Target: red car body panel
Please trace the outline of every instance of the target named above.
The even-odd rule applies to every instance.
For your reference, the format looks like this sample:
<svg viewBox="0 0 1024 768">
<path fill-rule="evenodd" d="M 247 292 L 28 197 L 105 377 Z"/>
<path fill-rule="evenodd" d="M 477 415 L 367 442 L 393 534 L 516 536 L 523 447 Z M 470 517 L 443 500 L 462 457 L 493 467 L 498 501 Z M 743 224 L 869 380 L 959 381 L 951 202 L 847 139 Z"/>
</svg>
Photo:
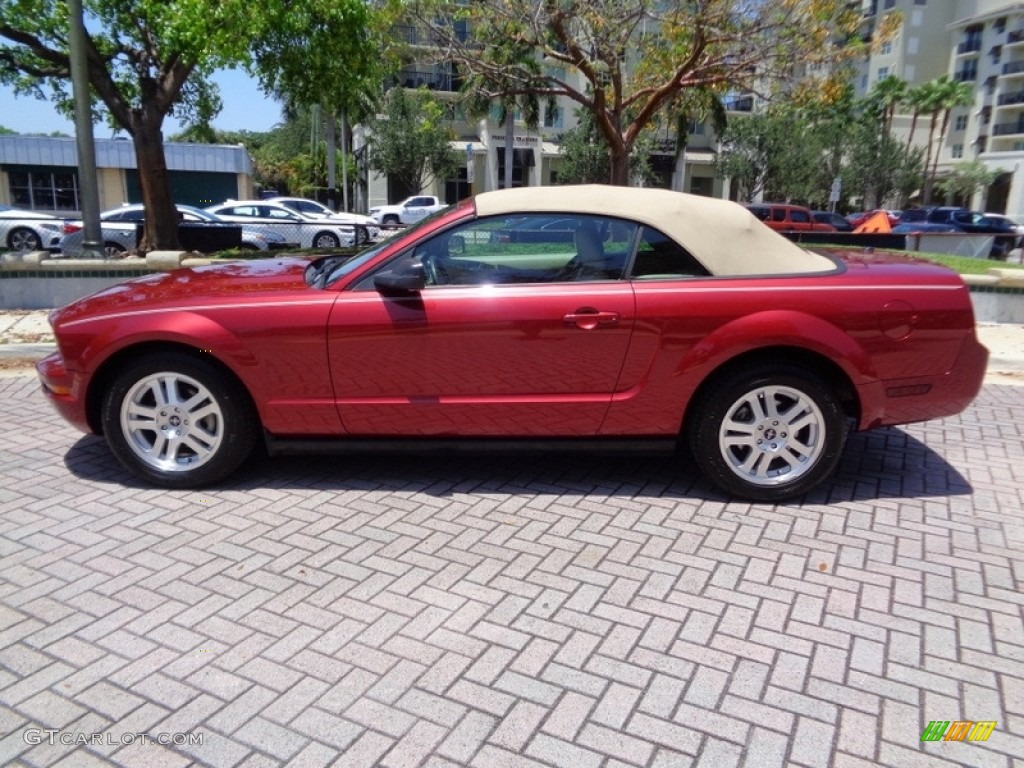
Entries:
<svg viewBox="0 0 1024 768">
<path fill-rule="evenodd" d="M 950 415 L 964 409 L 980 388 L 988 352 L 977 342 L 968 291 L 954 272 L 910 260 L 852 253 L 843 255 L 846 267 L 831 274 L 516 285 L 443 286 L 400 299 L 355 286 L 374 268 L 415 242 L 476 214 L 472 203 L 464 203 L 382 248 L 374 259 L 325 290 L 306 285 L 306 260 L 280 259 L 183 270 L 133 281 L 99 293 L 51 315 L 60 351 L 37 366 L 45 389 L 63 417 L 81 429 L 97 430 L 87 411 L 98 372 L 107 360 L 145 344 L 174 342 L 213 356 L 231 370 L 252 397 L 265 431 L 276 437 L 381 436 L 534 437 L 677 435 L 693 393 L 711 373 L 746 353 L 793 348 L 830 360 L 853 384 L 860 429 Z"/>
</svg>

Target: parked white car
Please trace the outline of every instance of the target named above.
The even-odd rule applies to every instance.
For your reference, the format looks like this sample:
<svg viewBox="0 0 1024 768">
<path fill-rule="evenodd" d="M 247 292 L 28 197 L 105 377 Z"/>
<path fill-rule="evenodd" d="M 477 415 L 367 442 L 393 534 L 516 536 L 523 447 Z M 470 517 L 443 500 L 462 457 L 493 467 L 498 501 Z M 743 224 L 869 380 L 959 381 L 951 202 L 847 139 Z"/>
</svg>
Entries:
<svg viewBox="0 0 1024 768">
<path fill-rule="evenodd" d="M 107 256 L 117 257 L 137 247 L 138 225 L 146 218 L 143 204 L 130 204 L 106 211 L 100 214 L 103 249 Z M 241 226 L 241 248 L 264 251 L 298 245 L 288 241 L 280 234 L 267 230 Z M 59 244 L 60 251 L 67 257 L 77 257 L 81 255 L 84 236 L 82 220 L 64 221 L 63 234 Z M 176 207 L 183 222 L 199 222 L 212 225 L 225 225 L 232 224 L 207 211 L 179 203 Z"/>
<path fill-rule="evenodd" d="M 301 248 L 326 248 L 349 247 L 356 245 L 356 226 L 321 218 L 312 217 L 297 212 L 281 204 L 262 200 L 252 200 L 242 201 L 230 200 L 221 204 L 207 207 L 206 210 L 229 222 L 245 224 L 257 229 L 276 232 L 291 242 L 297 242 Z"/>
<path fill-rule="evenodd" d="M 6 248 L 18 252 L 37 250 L 56 250 L 62 235 L 62 219 L 45 213 L 23 210 L 0 204 L 0 248 Z"/>
<path fill-rule="evenodd" d="M 278 203 L 304 215 L 320 218 L 327 218 L 349 224 L 364 226 L 369 240 L 377 240 L 380 234 L 380 229 L 378 223 L 367 216 L 346 212 L 337 212 L 325 205 L 313 200 L 303 198 L 278 196 L 268 199 L 268 202 Z M 360 244 L 362 244 L 361 237 L 362 233 L 357 229 Z"/>
</svg>

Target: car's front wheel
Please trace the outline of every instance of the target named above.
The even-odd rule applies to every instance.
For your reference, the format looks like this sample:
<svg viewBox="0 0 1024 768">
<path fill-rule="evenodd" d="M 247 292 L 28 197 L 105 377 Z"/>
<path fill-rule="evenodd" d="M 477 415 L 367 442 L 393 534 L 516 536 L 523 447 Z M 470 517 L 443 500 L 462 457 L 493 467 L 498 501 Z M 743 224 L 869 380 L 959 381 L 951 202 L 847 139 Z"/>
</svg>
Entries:
<svg viewBox="0 0 1024 768">
<path fill-rule="evenodd" d="M 335 235 L 329 232 L 321 232 L 316 235 L 313 242 L 314 248 L 337 248 L 340 244 L 339 238 Z"/>
<path fill-rule="evenodd" d="M 23 227 L 19 227 L 12 230 L 8 237 L 8 247 L 12 250 L 17 252 L 39 250 L 42 246 L 40 238 L 37 234 L 30 229 Z"/>
<path fill-rule="evenodd" d="M 246 397 L 214 364 L 183 353 L 174 352 L 144 357 L 128 365 L 116 376 L 104 397 L 101 412 L 104 434 L 113 453 L 126 468 L 149 482 L 168 488 L 191 488 L 215 482 L 227 476 L 246 460 L 255 445 L 257 434 L 257 420 Z"/>
<path fill-rule="evenodd" d="M 842 454 L 848 430 L 847 420 L 840 403 L 828 385 L 816 373 L 798 366 L 782 365 L 762 365 L 735 373 L 708 389 L 696 404 L 690 423 L 690 446 L 698 464 L 709 479 L 728 493 L 758 501 L 779 501 L 805 493 L 819 484 L 833 472 Z"/>
</svg>

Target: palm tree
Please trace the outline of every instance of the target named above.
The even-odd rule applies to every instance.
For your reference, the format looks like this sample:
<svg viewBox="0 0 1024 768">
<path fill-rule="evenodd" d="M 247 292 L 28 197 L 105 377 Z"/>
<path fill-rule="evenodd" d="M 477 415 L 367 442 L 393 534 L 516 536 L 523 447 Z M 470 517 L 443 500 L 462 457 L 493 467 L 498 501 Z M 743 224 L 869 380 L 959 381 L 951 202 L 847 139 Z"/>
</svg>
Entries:
<svg viewBox="0 0 1024 768">
<path fill-rule="evenodd" d="M 467 114 L 473 117 L 483 117 L 490 114 L 491 106 L 496 100 L 498 109 L 498 122 L 504 126 L 505 136 L 504 188 L 511 188 L 514 156 L 514 121 L 517 108 L 522 113 L 523 121 L 529 129 L 534 129 L 539 126 L 541 114 L 540 99 L 536 92 L 544 79 L 533 51 L 527 48 L 519 47 L 506 50 L 489 49 L 482 54 L 505 66 L 502 71 L 513 71 L 513 65 L 528 72 L 530 82 L 475 72 L 464 80 L 461 92 Z"/>
<path fill-rule="evenodd" d="M 946 136 L 950 116 L 953 109 L 971 105 L 974 99 L 974 89 L 969 82 L 955 81 L 943 76 L 937 96 L 937 103 L 942 115 L 941 123 L 931 171 L 927 176 L 925 187 L 925 200 L 930 202 L 931 194 L 938 171 L 939 155 Z"/>
<path fill-rule="evenodd" d="M 912 147 L 917 125 L 920 115 L 930 113 L 931 109 L 931 102 L 934 97 L 935 89 L 932 80 L 908 90 L 903 103 L 912 109 L 912 119 L 906 146 L 907 151 Z"/>
<path fill-rule="evenodd" d="M 907 82 L 892 74 L 876 82 L 868 95 L 869 102 L 876 110 L 881 119 L 882 132 L 886 134 L 890 132 L 893 120 L 898 107 L 907 101 L 909 90 Z"/>
</svg>

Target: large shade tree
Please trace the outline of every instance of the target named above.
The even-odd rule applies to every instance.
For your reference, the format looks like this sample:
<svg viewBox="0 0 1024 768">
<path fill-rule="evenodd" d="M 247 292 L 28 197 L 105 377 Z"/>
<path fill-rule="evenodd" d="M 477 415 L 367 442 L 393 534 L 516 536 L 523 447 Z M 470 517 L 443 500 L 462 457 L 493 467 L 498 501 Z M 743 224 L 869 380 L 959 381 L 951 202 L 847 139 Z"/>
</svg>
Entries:
<svg viewBox="0 0 1024 768">
<path fill-rule="evenodd" d="M 144 248 L 172 248 L 177 246 L 177 216 L 173 206 L 161 132 L 166 118 L 171 114 L 182 122 L 207 123 L 222 106 L 210 76 L 218 68 L 252 63 L 254 51 L 265 57 L 275 50 L 296 45 L 309 30 L 297 30 L 288 20 L 313 1 L 250 3 L 239 0 L 85 0 L 87 75 L 97 115 L 105 112 L 114 125 L 128 133 L 133 139 L 142 197 L 147 212 Z M 0 0 L 0 79 L 22 93 L 52 100 L 66 115 L 72 112 L 68 42 L 69 18 L 67 4 L 59 0 Z M 336 10 L 323 19 L 340 39 L 358 34 Z M 337 0 L 334 5 L 361 9 L 365 4 L 359 0 Z M 286 37 L 282 32 L 296 33 L 297 37 Z"/>
<path fill-rule="evenodd" d="M 833 64 L 852 48 L 846 41 L 855 38 L 860 16 L 846 0 L 576 0 L 485 0 L 468 4 L 459 0 L 410 0 L 407 11 L 421 24 L 430 28 L 442 58 L 455 61 L 464 73 L 478 73 L 503 87 L 492 96 L 522 93 L 568 98 L 590 113 L 609 150 L 610 182 L 628 184 L 630 151 L 659 112 L 680 103 L 679 95 L 692 89 L 721 94 L 731 91 L 770 93 L 779 82 L 791 82 L 797 71 L 819 62 Z M 545 66 L 541 69 L 508 63 L 508 57 L 481 56 L 481 50 L 510 47 L 530 49 Z M 883 37 L 890 21 L 887 16 L 878 35 Z"/>
</svg>

